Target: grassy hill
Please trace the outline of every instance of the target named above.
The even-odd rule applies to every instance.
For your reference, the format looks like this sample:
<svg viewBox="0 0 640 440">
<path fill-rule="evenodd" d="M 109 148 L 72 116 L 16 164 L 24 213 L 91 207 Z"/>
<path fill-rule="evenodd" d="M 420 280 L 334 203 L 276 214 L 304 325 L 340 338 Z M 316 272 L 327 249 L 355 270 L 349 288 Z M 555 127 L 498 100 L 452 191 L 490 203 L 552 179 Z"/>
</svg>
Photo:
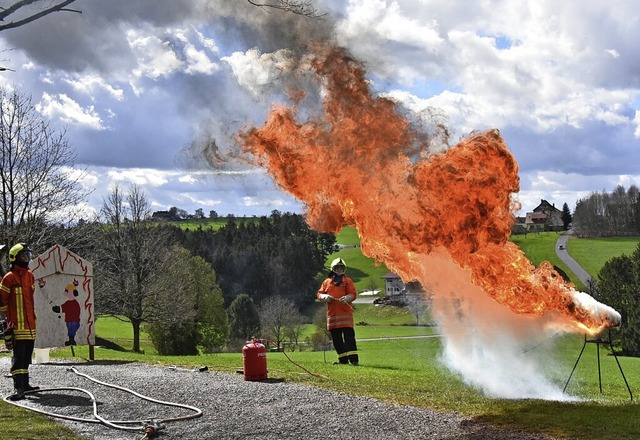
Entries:
<svg viewBox="0 0 640 440">
<path fill-rule="evenodd" d="M 352 227 L 344 227 L 336 237 L 336 242 L 342 248 L 328 257 L 327 266 L 334 259 L 340 257 L 347 263 L 347 272 L 354 282 L 357 292 L 375 290 L 381 290 L 384 294 L 384 280 L 381 278 L 388 273 L 389 269 L 383 264 L 378 264 L 373 259 L 363 256 L 360 249 L 360 241 L 356 229 Z"/>
</svg>

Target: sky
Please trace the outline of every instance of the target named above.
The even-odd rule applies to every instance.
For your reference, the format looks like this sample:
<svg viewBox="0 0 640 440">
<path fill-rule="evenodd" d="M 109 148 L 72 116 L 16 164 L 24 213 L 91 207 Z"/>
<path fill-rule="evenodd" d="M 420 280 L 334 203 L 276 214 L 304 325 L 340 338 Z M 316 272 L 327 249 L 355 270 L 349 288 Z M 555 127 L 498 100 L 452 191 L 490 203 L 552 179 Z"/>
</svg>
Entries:
<svg viewBox="0 0 640 440">
<path fill-rule="evenodd" d="M 0 32 L 1 65 L 13 70 L 0 72 L 0 85 L 30 95 L 38 112 L 58 130 L 64 130 L 76 154 L 75 171 L 83 171 L 82 184 L 88 192 L 86 212 L 98 211 L 111 187 L 137 184 L 146 192 L 154 210 L 166 210 L 174 206 L 193 214 L 198 208 L 221 215 L 269 215 L 272 211 L 303 212 L 305 206 L 278 188 L 267 173 L 238 151 L 234 136 L 245 127 L 263 123 L 271 106 L 286 99 L 293 76 L 286 74 L 291 59 L 300 56 L 312 38 L 342 46 L 365 67 L 373 94 L 393 99 L 402 107 L 417 114 L 434 110 L 451 130 L 451 144 L 472 132 L 497 127 L 520 167 L 519 215 L 524 215 L 545 199 L 560 209 L 565 202 L 573 211 L 576 201 L 593 193 L 640 184 L 640 56 L 636 55 L 640 32 L 640 12 L 634 0 L 582 0 L 521 2 L 489 0 L 480 2 L 432 0 L 313 0 L 323 19 L 309 19 L 271 9 L 254 7 L 244 0 L 80 0 L 72 5 L 83 13 L 57 12 L 26 26 Z"/>
</svg>

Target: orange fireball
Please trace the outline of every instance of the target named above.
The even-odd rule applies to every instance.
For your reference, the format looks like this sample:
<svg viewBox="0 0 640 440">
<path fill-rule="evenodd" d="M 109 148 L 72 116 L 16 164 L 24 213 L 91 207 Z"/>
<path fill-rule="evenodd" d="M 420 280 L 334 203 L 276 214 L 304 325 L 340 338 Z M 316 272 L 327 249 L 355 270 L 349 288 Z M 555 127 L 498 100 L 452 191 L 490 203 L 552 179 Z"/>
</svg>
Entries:
<svg viewBox="0 0 640 440">
<path fill-rule="evenodd" d="M 438 260 L 451 259 L 468 277 L 468 281 L 515 313 L 539 316 L 551 312 L 558 314 L 576 329 L 594 334 L 609 326 L 618 325 L 620 317 L 613 309 L 599 304 L 564 281 L 547 262 L 535 268 L 519 248 L 508 240 L 514 220 L 512 195 L 519 191 L 518 164 L 496 129 L 475 133 L 443 152 L 432 151 L 429 135 L 419 129 L 401 114 L 395 102 L 383 97 L 373 97 L 365 78 L 364 68 L 338 47 L 318 46 L 308 59 L 303 60 L 316 75 L 323 94 L 323 115 L 300 122 L 297 117 L 297 106 L 275 105 L 263 126 L 249 128 L 238 136 L 240 144 L 266 168 L 280 187 L 305 203 L 307 221 L 311 227 L 323 232 L 337 232 L 345 225 L 355 226 L 360 236 L 362 252 L 396 272 L 406 281 L 417 280 L 435 295 L 455 288 L 455 282 L 438 276 Z"/>
</svg>

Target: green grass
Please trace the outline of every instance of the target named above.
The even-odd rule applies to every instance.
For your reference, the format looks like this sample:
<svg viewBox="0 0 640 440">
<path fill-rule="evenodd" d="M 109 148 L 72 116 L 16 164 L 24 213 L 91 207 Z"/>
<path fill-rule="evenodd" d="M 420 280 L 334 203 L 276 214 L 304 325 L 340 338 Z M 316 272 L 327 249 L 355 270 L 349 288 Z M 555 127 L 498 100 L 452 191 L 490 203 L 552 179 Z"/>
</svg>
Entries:
<svg viewBox="0 0 640 440">
<path fill-rule="evenodd" d="M 70 440 L 81 439 L 72 430 L 50 418 L 30 411 L 24 410 L 13 405 L 0 401 L 0 438 L 5 439 L 38 440 L 55 438 L 57 440 Z M 55 437 L 52 437 L 52 433 L 55 433 Z"/>
<path fill-rule="evenodd" d="M 569 277 L 571 281 L 575 284 L 577 289 L 581 291 L 586 291 L 586 287 L 576 274 L 573 273 L 556 254 L 556 248 L 555 244 L 560 234 L 555 232 L 541 232 L 539 233 L 530 233 L 526 235 L 512 235 L 509 240 L 516 244 L 522 249 L 533 264 L 537 266 L 544 261 L 548 261 L 552 264 L 562 269 Z"/>
<path fill-rule="evenodd" d="M 584 269 L 588 272 L 590 276 L 596 279 L 599 272 L 605 263 L 612 258 L 623 255 L 631 255 L 636 249 L 640 241 L 640 237 L 613 237 L 611 238 L 593 238 L 589 239 L 581 238 L 573 238 L 568 241 L 567 249 L 571 256 L 579 262 Z"/>
<path fill-rule="evenodd" d="M 176 226 L 184 230 L 188 229 L 191 230 L 196 230 L 200 228 L 206 230 L 211 229 L 216 231 L 225 226 L 228 222 L 232 220 L 237 224 L 251 222 L 255 222 L 259 217 L 236 217 L 232 218 L 224 217 L 220 217 L 215 219 L 208 219 L 210 218 L 188 220 L 170 221 L 169 224 Z"/>
<path fill-rule="evenodd" d="M 361 356 L 361 367 L 331 365 L 336 355 L 331 351 L 325 352 L 304 351 L 286 352 L 289 358 L 314 375 L 309 374 L 293 363 L 283 353 L 267 353 L 269 378 L 314 385 L 352 394 L 375 397 L 391 403 L 448 411 L 452 411 L 507 428 L 517 428 L 575 439 L 632 439 L 640 437 L 640 427 L 637 420 L 638 405 L 631 401 L 614 359 L 601 350 L 601 363 L 603 394 L 599 393 L 596 349 L 595 344 L 588 344 L 568 387 L 570 394 L 590 400 L 579 402 L 558 402 L 529 399 L 517 400 L 489 398 L 475 388 L 464 383 L 458 375 L 451 372 L 440 362 L 441 342 L 440 338 L 363 341 L 364 332 L 373 326 L 356 326 Z M 241 353 L 230 353 L 180 357 L 145 355 L 96 348 L 96 358 L 142 362 L 162 366 L 177 365 L 189 368 L 206 365 L 211 369 L 234 374 L 242 365 Z M 549 365 L 555 365 L 550 379 L 562 390 L 584 341 L 581 336 L 571 335 L 557 338 L 550 337 L 544 347 L 534 347 L 548 353 Z M 619 358 L 627 379 L 637 394 L 640 381 L 640 358 Z M 32 421 L 33 416 L 21 410 L 12 410 L 12 420 L 24 419 L 22 423 L 37 424 L 42 431 L 50 423 L 45 419 Z M 87 347 L 75 347 L 77 359 L 87 358 Z M 67 347 L 56 351 L 53 355 L 67 358 L 72 355 Z M 411 326 L 394 326 L 399 331 L 406 330 L 406 337 L 412 333 Z M 0 437 L 5 438 L 23 438 L 7 436 L 4 425 L 0 423 Z M 1 403 L 0 412 L 6 413 L 7 404 Z"/>
<path fill-rule="evenodd" d="M 334 259 L 339 257 L 345 260 L 347 264 L 347 274 L 354 282 L 357 291 L 380 290 L 383 296 L 385 285 L 382 277 L 388 273 L 389 269 L 383 264 L 377 264 L 374 260 L 363 255 L 359 246 L 360 242 L 356 229 L 345 225 L 336 238 L 336 244 L 354 247 L 342 248 L 337 252 L 330 255 L 327 260 L 327 266 Z"/>
</svg>

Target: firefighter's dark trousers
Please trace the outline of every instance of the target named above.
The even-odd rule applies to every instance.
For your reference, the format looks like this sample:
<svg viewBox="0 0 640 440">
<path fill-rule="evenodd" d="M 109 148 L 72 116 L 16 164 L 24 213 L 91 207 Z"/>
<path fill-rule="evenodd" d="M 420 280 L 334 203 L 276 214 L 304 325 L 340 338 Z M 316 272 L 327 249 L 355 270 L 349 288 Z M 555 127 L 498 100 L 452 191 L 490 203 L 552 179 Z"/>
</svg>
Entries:
<svg viewBox="0 0 640 440">
<path fill-rule="evenodd" d="M 344 364 L 350 363 L 354 365 L 358 365 L 359 361 L 355 336 L 355 332 L 353 328 L 336 328 L 329 331 L 331 335 L 334 347 L 337 353 L 339 363 Z"/>
<path fill-rule="evenodd" d="M 23 391 L 28 386 L 29 380 L 29 367 L 33 353 L 35 340 L 14 340 L 13 355 L 11 369 L 10 369 L 13 379 L 15 388 Z"/>
</svg>

